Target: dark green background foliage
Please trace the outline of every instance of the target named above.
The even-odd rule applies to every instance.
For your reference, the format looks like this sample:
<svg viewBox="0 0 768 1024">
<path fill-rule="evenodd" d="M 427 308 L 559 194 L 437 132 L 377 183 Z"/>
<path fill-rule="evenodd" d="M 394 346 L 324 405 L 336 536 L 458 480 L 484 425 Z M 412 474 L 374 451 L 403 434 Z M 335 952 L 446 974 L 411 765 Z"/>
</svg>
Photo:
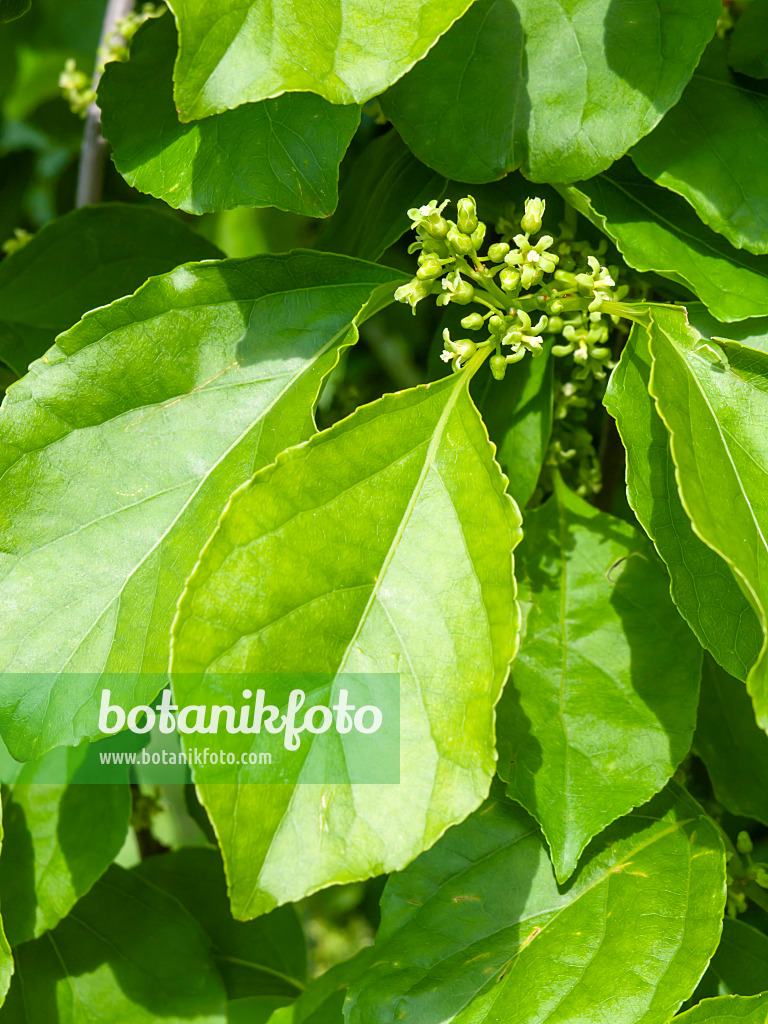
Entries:
<svg viewBox="0 0 768 1024">
<path fill-rule="evenodd" d="M 0 0 L 0 616 L 0 1024 L 570 1024 L 766 1023 L 768 1003 L 768 0 L 283 0 L 169 0 L 118 12 L 103 0 Z M 400 784 L 357 784 L 341 752 L 329 782 L 308 784 L 304 760 L 287 761 L 278 786 L 195 766 L 181 783 L 159 785 L 128 765 L 98 786 L 82 782 L 102 750 L 140 748 L 144 737 L 101 737 L 97 716 L 105 679 L 124 711 L 170 687 L 180 706 L 234 699 L 223 681 L 240 672 L 319 673 L 331 701 L 346 674 L 398 674 L 400 710 Z M 258 734 L 216 737 L 227 753 L 259 752 Z"/>
</svg>

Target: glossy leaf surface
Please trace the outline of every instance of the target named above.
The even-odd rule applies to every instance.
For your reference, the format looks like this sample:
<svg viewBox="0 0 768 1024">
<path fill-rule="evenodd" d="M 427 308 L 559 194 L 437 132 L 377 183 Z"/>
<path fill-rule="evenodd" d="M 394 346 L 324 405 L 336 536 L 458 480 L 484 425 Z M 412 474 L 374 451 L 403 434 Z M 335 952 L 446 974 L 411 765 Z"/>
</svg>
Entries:
<svg viewBox="0 0 768 1024">
<path fill-rule="evenodd" d="M 174 628 L 172 671 L 178 703 L 193 703 L 185 673 L 205 673 L 200 692 L 213 685 L 215 674 L 238 672 L 330 672 L 332 695 L 339 672 L 400 674 L 400 785 L 207 785 L 211 769 L 195 768 L 196 780 L 222 845 L 235 916 L 251 917 L 324 886 L 400 868 L 483 801 L 494 770 L 493 716 L 516 644 L 518 622 L 510 552 L 520 538 L 518 511 L 507 495 L 481 420 L 468 395 L 466 373 L 380 399 L 284 455 L 235 495 L 187 585 Z M 244 738 L 245 749 L 260 750 L 258 736 Z M 299 762 L 289 782 L 301 784 L 303 765 Z"/>
<path fill-rule="evenodd" d="M 681 195 L 691 204 L 702 221 L 736 247 L 762 254 L 768 252 L 768 135 L 765 130 L 768 113 L 768 90 L 763 83 L 738 78 L 727 68 L 725 40 L 715 39 L 709 46 L 679 102 L 664 118 L 654 131 L 633 148 L 631 157 L 641 172 L 658 184 Z"/>
<path fill-rule="evenodd" d="M 152 280 L 134 296 L 91 314 L 67 333 L 27 377 L 10 388 L 0 416 L 0 669 L 33 674 L 4 678 L 0 699 L 0 726 L 12 754 L 29 760 L 55 745 L 98 734 L 98 672 L 165 672 L 168 660 L 168 639 L 177 598 L 231 491 L 283 449 L 313 432 L 311 412 L 322 379 L 335 364 L 340 346 L 356 340 L 353 322 L 374 292 L 389 299 L 395 271 L 341 257 L 300 252 L 186 267 Z M 127 675 L 113 689 L 112 698 L 128 708 L 154 698 L 158 680 Z M 78 475 L 83 464 L 93 468 L 89 478 Z M 71 673 L 65 685 L 55 685 L 63 672 Z"/>
<path fill-rule="evenodd" d="M 179 54 L 174 71 L 176 104 L 184 121 L 194 119 L 286 92 L 314 91 L 335 104 L 362 103 L 383 91 L 413 65 L 468 7 L 472 0 L 401 0 L 373 8 L 360 0 L 283 0 L 266 6 L 256 0 L 221 0 L 214 6 L 206 0 L 174 0 L 171 5 L 179 28 Z"/>
<path fill-rule="evenodd" d="M 744 681 L 758 658 L 763 643 L 759 622 L 727 563 L 697 536 L 680 498 L 667 430 L 649 393 L 651 362 L 647 331 L 643 326 L 635 326 L 610 381 L 604 401 L 609 413 L 615 417 L 627 455 L 627 494 L 630 506 L 655 545 L 670 574 L 672 598 L 702 644 L 727 671 Z"/>
<path fill-rule="evenodd" d="M 541 0 L 533 5 L 519 0 L 479 0 L 422 61 L 383 97 L 384 109 L 416 156 L 448 178 L 472 182 L 496 180 L 519 166 L 531 181 L 571 181 L 601 172 L 655 126 L 667 110 L 676 103 L 712 33 L 720 10 L 717 0 L 641 0 L 632 4 L 598 0 L 586 4 L 571 0 Z"/>
<path fill-rule="evenodd" d="M 339 164 L 360 120 L 357 106 L 338 107 L 312 94 L 292 93 L 262 102 L 245 104 L 232 111 L 187 124 L 178 121 L 172 94 L 172 70 L 177 47 L 173 19 L 165 16 L 144 25 L 132 43 L 130 61 L 109 63 L 98 89 L 105 135 L 112 145 L 114 164 L 129 184 L 180 209 L 197 214 L 241 206 L 254 207 L 275 206 L 283 210 L 319 217 L 328 216 L 336 206 Z"/>
<path fill-rule="evenodd" d="M 559 189 L 566 200 L 608 235 L 629 265 L 640 271 L 652 271 L 690 288 L 719 320 L 730 321 L 768 315 L 768 258 L 732 248 L 728 241 L 705 226 L 687 202 L 669 190 L 657 186 L 639 173 L 628 159 L 586 182 Z"/>
<path fill-rule="evenodd" d="M 97 207 L 78 209 L 47 225 L 20 250 L 0 263 L 0 358 L 19 375 L 26 373 L 29 364 L 43 355 L 58 334 L 76 323 L 88 311 L 134 291 L 151 276 L 162 273 L 188 261 L 220 258 L 219 250 L 178 220 L 151 208 L 110 202 Z"/>
<path fill-rule="evenodd" d="M 121 868 L 113 866 L 55 930 L 16 950 L 16 973 L 3 1014 L 3 1024 L 89 1024 L 98 1020 L 106 1024 L 154 1024 L 161 1019 L 167 1024 L 225 1024 L 225 990 L 211 958 L 209 938 L 197 923 L 175 900 Z"/>
<path fill-rule="evenodd" d="M 538 828 L 522 808 L 503 799 L 493 799 L 388 884 L 382 900 L 382 925 L 376 941 L 376 959 L 361 980 L 351 985 L 348 1024 L 382 1024 L 410 1018 L 425 1024 L 454 1021 L 464 1024 L 557 1024 L 576 1021 L 591 1024 L 610 1019 L 618 1024 L 664 1024 L 694 987 L 718 941 L 724 897 L 724 855 L 716 829 L 686 793 L 672 785 L 649 804 L 616 823 L 590 847 L 574 880 L 566 887 L 558 887 Z"/>
<path fill-rule="evenodd" d="M 768 731 L 768 659 L 766 651 L 768 600 L 768 503 L 768 354 L 735 342 L 711 343 L 687 324 L 684 309 L 658 306 L 651 308 L 650 349 L 653 362 L 650 385 L 659 412 L 671 436 L 671 448 L 682 502 L 697 534 L 728 563 L 760 622 L 764 638 L 759 660 L 750 670 L 747 681 L 759 726 Z"/>
<path fill-rule="evenodd" d="M 507 792 L 538 820 L 551 849 L 557 877 L 562 882 L 571 875 L 588 841 L 615 819 L 648 800 L 664 786 L 690 748 L 695 723 L 701 660 L 700 646 L 670 601 L 668 576 L 648 541 L 627 523 L 596 510 L 558 482 L 554 496 L 543 506 L 525 515 L 525 535 L 518 556 L 521 606 L 527 614 L 520 650 L 500 705 L 497 729 L 501 777 L 508 782 Z"/>
</svg>

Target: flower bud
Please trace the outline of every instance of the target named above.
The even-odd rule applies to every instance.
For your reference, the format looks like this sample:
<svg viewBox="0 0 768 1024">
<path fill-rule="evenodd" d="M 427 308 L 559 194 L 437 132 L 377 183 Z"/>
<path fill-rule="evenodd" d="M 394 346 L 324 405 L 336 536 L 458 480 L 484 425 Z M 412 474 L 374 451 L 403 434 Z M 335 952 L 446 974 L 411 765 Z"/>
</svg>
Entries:
<svg viewBox="0 0 768 1024">
<path fill-rule="evenodd" d="M 476 353 L 476 344 L 470 339 L 459 339 L 454 342 L 454 348 L 456 352 L 460 357 L 463 363 L 465 363 Z"/>
<path fill-rule="evenodd" d="M 462 233 L 470 235 L 478 228 L 479 222 L 477 216 L 475 201 L 473 197 L 469 196 L 458 201 L 457 206 L 458 213 L 457 220 L 458 228 Z"/>
<path fill-rule="evenodd" d="M 739 853 L 744 855 L 753 853 L 753 844 L 749 835 L 746 831 L 739 831 L 736 842 L 736 846 Z"/>
<path fill-rule="evenodd" d="M 477 251 L 482 245 L 485 238 L 486 230 L 486 223 L 480 222 L 475 230 L 470 235 L 475 251 Z"/>
<path fill-rule="evenodd" d="M 505 326 L 504 320 L 496 314 L 493 314 L 488 321 L 488 328 L 491 334 L 494 335 L 500 334 L 503 330 Z"/>
<path fill-rule="evenodd" d="M 469 254 L 473 248 L 472 240 L 470 236 L 461 232 L 455 227 L 451 227 L 448 232 L 447 237 L 447 243 L 452 252 L 462 256 Z"/>
<path fill-rule="evenodd" d="M 443 266 L 439 259 L 435 256 L 430 254 L 424 254 L 419 259 L 420 266 L 416 273 L 417 278 L 421 280 L 429 280 L 437 277 L 443 272 Z"/>
<path fill-rule="evenodd" d="M 545 201 L 537 198 L 532 199 L 528 199 L 525 204 L 525 212 L 521 222 L 521 226 L 524 231 L 529 234 L 537 232 L 541 229 L 543 216 L 545 209 Z"/>
<path fill-rule="evenodd" d="M 494 262 L 502 262 L 510 249 L 509 243 L 499 242 L 490 246 L 488 250 L 488 257 Z"/>
<path fill-rule="evenodd" d="M 432 283 L 422 281 L 415 277 L 409 282 L 401 286 L 395 291 L 394 296 L 395 301 L 407 303 L 411 306 L 415 315 L 415 307 L 419 301 L 431 294 L 433 287 Z"/>
<path fill-rule="evenodd" d="M 461 319 L 460 323 L 465 329 L 478 330 L 482 328 L 484 321 L 483 317 L 480 313 L 474 312 Z"/>
<path fill-rule="evenodd" d="M 505 357 L 498 354 L 492 355 L 489 362 L 492 375 L 497 380 L 502 380 L 505 376 L 507 361 Z"/>
<path fill-rule="evenodd" d="M 513 291 L 519 284 L 521 279 L 521 275 L 519 271 L 511 266 L 507 266 L 499 272 L 499 283 L 504 291 Z"/>
</svg>

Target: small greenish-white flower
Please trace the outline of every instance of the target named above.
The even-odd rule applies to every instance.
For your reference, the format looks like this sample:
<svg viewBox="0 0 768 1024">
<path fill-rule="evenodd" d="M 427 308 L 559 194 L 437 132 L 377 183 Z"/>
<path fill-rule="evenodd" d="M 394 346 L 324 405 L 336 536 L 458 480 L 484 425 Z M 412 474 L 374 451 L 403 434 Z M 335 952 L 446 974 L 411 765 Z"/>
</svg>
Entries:
<svg viewBox="0 0 768 1024">
<path fill-rule="evenodd" d="M 410 305 L 414 314 L 416 305 L 424 298 L 433 292 L 433 282 L 428 282 L 413 278 L 412 280 L 401 286 L 395 291 L 394 296 L 395 301 L 406 303 Z"/>
<path fill-rule="evenodd" d="M 439 206 L 436 200 L 432 200 L 428 203 L 418 208 L 408 209 L 408 215 L 412 222 L 412 227 L 435 239 L 442 239 L 447 235 L 449 228 L 449 222 L 442 216 L 442 212 L 447 205 L 449 201 L 445 199 Z"/>
<path fill-rule="evenodd" d="M 457 220 L 457 224 L 460 231 L 465 234 L 470 235 L 477 229 L 480 222 L 478 220 L 475 199 L 471 196 L 458 200 L 457 207 L 458 213 Z"/>
<path fill-rule="evenodd" d="M 524 214 L 521 220 L 521 226 L 524 231 L 530 234 L 540 231 L 545 210 L 545 201 L 537 198 L 526 200 Z"/>
<path fill-rule="evenodd" d="M 459 270 L 453 270 L 442 279 L 442 293 L 437 296 L 436 304 L 442 306 L 453 302 L 464 305 L 472 301 L 474 296 L 474 287 L 462 278 Z"/>
</svg>

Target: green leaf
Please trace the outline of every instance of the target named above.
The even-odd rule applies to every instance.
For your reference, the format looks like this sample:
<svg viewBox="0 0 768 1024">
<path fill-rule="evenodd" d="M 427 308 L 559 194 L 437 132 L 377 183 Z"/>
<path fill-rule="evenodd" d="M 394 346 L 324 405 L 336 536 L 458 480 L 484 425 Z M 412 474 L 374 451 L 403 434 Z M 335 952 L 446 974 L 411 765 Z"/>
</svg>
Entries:
<svg viewBox="0 0 768 1024">
<path fill-rule="evenodd" d="M 256 996 L 227 1001 L 226 1016 L 227 1024 L 279 1024 L 280 1018 L 276 1017 L 276 1011 L 289 1011 L 295 1004 L 285 997 L 277 996 Z"/>
<path fill-rule="evenodd" d="M 722 237 L 706 227 L 686 201 L 669 190 L 657 186 L 638 172 L 630 160 L 625 160 L 589 181 L 558 189 L 564 198 L 605 233 L 616 245 L 628 264 L 639 271 L 652 271 L 691 289 L 719 320 L 728 321 L 768 315 L 768 259 L 735 249 Z"/>
<path fill-rule="evenodd" d="M 351 959 L 334 966 L 312 981 L 305 991 L 290 1007 L 283 1008 L 270 1020 L 269 1024 L 343 1024 L 345 996 L 350 983 L 361 976 L 368 968 L 373 958 L 373 949 L 367 946 Z"/>
<path fill-rule="evenodd" d="M 596 0 L 588 4 L 559 0 L 478 0 L 422 61 L 383 97 L 383 109 L 420 160 L 448 177 L 471 182 L 494 181 L 519 166 L 531 181 L 570 181 L 591 176 L 605 169 L 659 122 L 667 110 L 676 103 L 714 29 L 721 7 L 717 0 L 638 0 L 630 4 Z"/>
<path fill-rule="evenodd" d="M 744 996 L 751 996 L 768 990 L 768 936 L 744 923 L 726 916 L 723 922 L 723 932 L 720 942 L 694 997 L 722 996 L 736 994 Z"/>
<path fill-rule="evenodd" d="M 478 405 L 491 439 L 497 446 L 496 458 L 509 480 L 509 492 L 519 507 L 523 509 L 535 491 L 552 430 L 553 410 L 553 359 L 550 355 L 551 343 L 545 343 L 542 356 L 535 359 L 526 359 L 509 371 L 501 383 L 489 376 L 480 381 L 476 390 Z"/>
<path fill-rule="evenodd" d="M 302 764 L 286 765 L 290 785 L 206 785 L 211 768 L 195 768 L 198 789 L 214 823 L 222 846 L 235 916 L 247 918 L 331 884 L 360 879 L 402 867 L 476 807 L 486 795 L 494 769 L 493 714 L 515 649 L 518 620 L 510 552 L 520 539 L 519 514 L 507 495 L 485 429 L 469 396 L 467 372 L 381 399 L 285 454 L 235 494 L 188 583 L 174 628 L 172 671 L 178 704 L 188 704 L 214 674 L 230 672 L 331 673 L 331 695 L 339 673 L 400 673 L 400 786 L 300 785 Z M 189 683 L 185 673 L 205 673 L 201 688 Z"/>
<path fill-rule="evenodd" d="M 609 382 L 604 401 L 609 413 L 615 418 L 627 457 L 627 493 L 629 504 L 667 566 L 670 575 L 672 598 L 701 643 L 727 671 L 744 681 L 758 658 L 763 641 L 760 624 L 727 563 L 693 531 L 679 493 L 667 430 L 649 393 L 651 362 L 647 331 L 643 326 L 635 326 Z M 698 313 L 698 322 L 703 327 L 702 314 Z"/>
<path fill-rule="evenodd" d="M 4 931 L 2 919 L 0 919 L 0 1007 L 2 1007 L 9 988 L 14 970 L 14 964 L 9 944 Z M 2 804 L 0 801 L 0 854 L 1 856 L 4 839 Z"/>
<path fill-rule="evenodd" d="M 76 323 L 86 312 L 135 291 L 150 276 L 163 273 L 191 260 L 216 259 L 222 254 L 215 247 L 177 219 L 148 207 L 113 203 L 73 211 L 47 225 L 21 249 L 0 263 L 0 358 L 19 375 L 25 374 L 30 363 L 44 354 L 59 333 Z"/>
<path fill-rule="evenodd" d="M 724 898 L 725 874 L 724 853 L 716 827 L 684 791 L 673 784 L 645 807 L 616 823 L 590 847 L 575 878 L 565 887 L 558 887 L 536 824 L 520 807 L 501 798 L 493 799 L 387 885 L 382 900 L 382 923 L 376 942 L 374 963 L 350 990 L 348 1024 L 389 1024 L 404 1019 L 426 1024 L 524 1021 L 528 1024 L 595 1024 L 608 1020 L 618 1024 L 664 1024 L 693 989 L 718 942 Z"/>
<path fill-rule="evenodd" d="M 427 168 L 414 157 L 393 129 L 367 145 L 356 161 L 341 191 L 338 209 L 319 234 L 316 245 L 322 251 L 342 252 L 356 257 L 378 260 L 391 245 L 410 229 L 410 222 L 406 214 L 407 209 L 420 206 L 443 195 L 447 184 L 444 178 Z"/>
<path fill-rule="evenodd" d="M 107 1024 L 155 1024 L 160 1019 L 166 1024 L 225 1024 L 225 990 L 211 958 L 210 944 L 206 933 L 178 902 L 142 880 L 135 874 L 113 865 L 54 931 L 16 950 L 16 975 L 3 1011 L 3 1024 L 84 1024 L 97 1021 Z"/>
<path fill-rule="evenodd" d="M 706 1000 L 675 1018 L 682 1024 L 702 1024 L 710 1021 L 714 1024 L 766 1024 L 768 1020 L 768 994 L 749 997 L 737 996 L 727 996 Z"/>
<path fill-rule="evenodd" d="M 729 675 L 710 658 L 705 658 L 695 742 L 695 748 L 705 763 L 718 801 L 734 814 L 747 816 L 768 824 L 768 792 L 764 781 L 768 778 L 768 736 L 756 725 L 752 704 L 741 682 Z M 764 987 L 768 990 L 768 979 Z"/>
<path fill-rule="evenodd" d="M 275 206 L 287 211 L 318 217 L 330 215 L 337 203 L 338 166 L 360 121 L 360 112 L 356 106 L 336 107 L 316 95 L 292 93 L 258 103 L 247 103 L 233 111 L 185 125 L 177 120 L 172 93 L 172 72 L 177 38 L 171 17 L 150 20 L 136 33 L 128 63 L 110 62 L 98 88 L 104 132 L 112 146 L 114 164 L 129 184 L 178 208 L 196 214 L 242 206 L 253 207 Z"/>
<path fill-rule="evenodd" d="M 764 500 L 768 490 L 768 354 L 735 342 L 723 342 L 726 364 L 701 335 L 687 324 L 684 308 L 655 306 L 650 310 L 650 347 L 653 364 L 649 388 L 671 437 L 671 449 L 682 503 L 697 535 L 727 562 L 759 620 L 764 638 L 759 660 L 748 673 L 747 685 L 760 727 L 768 731 L 768 534 L 768 506 Z"/>
<path fill-rule="evenodd" d="M 16 20 L 29 11 L 31 7 L 31 0 L 0 0 L 0 23 L 5 23 Z"/>
<path fill-rule="evenodd" d="M 761 254 L 768 252 L 768 138 L 765 127 L 768 116 L 768 91 L 764 85 L 737 78 L 727 67 L 725 41 L 717 38 L 711 42 L 680 101 L 663 119 L 654 131 L 632 149 L 632 159 L 641 172 L 658 184 L 681 195 L 691 204 L 702 221 L 737 247 Z"/>
<path fill-rule="evenodd" d="M 160 686 L 148 673 L 166 671 L 169 633 L 179 593 L 232 490 L 287 447 L 313 432 L 311 412 L 321 382 L 336 362 L 340 348 L 356 340 L 356 321 L 367 302 L 386 301 L 402 278 L 395 271 L 343 257 L 300 252 L 187 266 L 149 281 L 135 295 L 84 317 L 23 379 L 9 389 L 0 418 L 0 671 L 31 674 L 5 677 L 0 692 L 0 729 L 14 757 L 31 760 L 54 746 L 97 735 L 99 672 L 144 673 L 138 680 L 127 674 L 113 686 L 112 700 L 128 708 L 152 699 Z M 65 685 L 56 685 L 60 673 L 69 673 Z"/>
<path fill-rule="evenodd" d="M 380 93 L 412 67 L 467 8 L 472 0 L 401 0 L 395 10 L 382 6 L 373 8 L 361 0 L 289 0 L 274 7 L 255 0 L 220 0 L 214 6 L 207 0 L 175 0 L 170 4 L 178 23 L 180 43 L 174 74 L 176 105 L 183 120 L 192 120 L 285 92 L 315 92 L 336 104 L 363 103 Z"/>
<path fill-rule="evenodd" d="M 224 982 L 229 1000 L 242 1000 L 252 996 L 281 996 L 296 999 L 306 984 L 306 952 L 304 936 L 294 907 L 282 907 L 265 917 L 246 923 L 235 921 L 231 916 L 223 867 L 218 851 L 202 848 L 189 848 L 146 859 L 134 871 L 137 876 L 177 899 L 201 925 L 212 940 L 214 960 Z"/>
<path fill-rule="evenodd" d="M 527 614 L 522 644 L 500 705 L 497 729 L 501 777 L 510 783 L 506 791 L 538 820 L 550 847 L 558 881 L 569 878 L 589 840 L 617 818 L 646 801 L 663 788 L 690 748 L 695 724 L 702 649 L 670 601 L 668 576 L 647 540 L 630 525 L 593 508 L 558 482 L 554 496 L 542 507 L 526 514 L 524 539 L 518 557 L 521 604 Z"/>
<path fill-rule="evenodd" d="M 759 79 L 768 78 L 768 4 L 763 0 L 753 0 L 742 11 L 730 37 L 730 44 L 728 52 L 728 63 L 737 72 Z"/>
<path fill-rule="evenodd" d="M 0 862 L 0 900 L 8 939 L 14 947 L 37 937 L 55 927 L 107 869 L 124 844 L 131 810 L 129 785 L 57 785 L 38 781 L 52 758 L 67 757 L 68 751 L 56 750 L 41 762 L 26 766 L 11 789 L 4 790 L 5 841 Z M 71 751 L 73 774 L 84 751 Z"/>
</svg>

